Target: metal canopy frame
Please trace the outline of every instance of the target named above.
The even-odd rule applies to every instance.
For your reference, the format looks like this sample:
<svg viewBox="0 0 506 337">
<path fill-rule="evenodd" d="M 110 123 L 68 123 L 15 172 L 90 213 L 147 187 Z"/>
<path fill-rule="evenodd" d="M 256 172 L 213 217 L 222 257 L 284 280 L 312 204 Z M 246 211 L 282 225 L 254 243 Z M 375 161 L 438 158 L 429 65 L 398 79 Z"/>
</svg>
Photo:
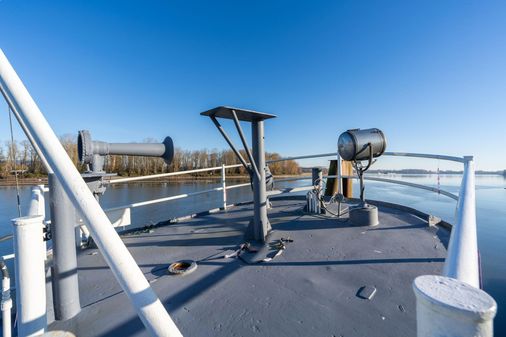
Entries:
<svg viewBox="0 0 506 337">
<path fill-rule="evenodd" d="M 210 117 L 216 127 L 235 154 L 252 178 L 253 183 L 254 205 L 254 218 L 252 224 L 252 232 L 248 236 L 257 241 L 265 242 L 267 235 L 271 228 L 267 215 L 266 171 L 266 166 L 264 144 L 264 120 L 277 117 L 275 115 L 249 110 L 225 106 L 221 106 L 201 113 L 201 115 Z M 250 163 L 248 164 L 235 146 L 217 118 L 229 119 L 233 120 L 235 126 L 245 151 Z M 252 142 L 253 154 L 250 150 L 239 121 L 251 122 L 252 131 Z"/>
</svg>

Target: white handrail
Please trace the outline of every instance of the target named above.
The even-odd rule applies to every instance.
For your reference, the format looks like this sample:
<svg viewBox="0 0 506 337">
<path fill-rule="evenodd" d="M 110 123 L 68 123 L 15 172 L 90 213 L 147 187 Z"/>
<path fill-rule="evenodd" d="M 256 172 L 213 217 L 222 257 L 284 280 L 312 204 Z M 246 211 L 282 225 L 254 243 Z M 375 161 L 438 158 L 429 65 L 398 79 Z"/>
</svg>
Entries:
<svg viewBox="0 0 506 337">
<path fill-rule="evenodd" d="M 388 156 L 406 157 L 421 158 L 434 159 L 452 161 L 462 163 L 466 161 L 468 157 L 460 157 L 443 155 L 431 154 L 416 153 L 402 152 L 384 152 L 383 155 Z M 267 161 L 267 163 L 281 162 L 282 161 L 292 160 L 309 159 L 314 158 L 333 157 L 337 157 L 338 152 L 333 152 L 331 153 L 327 153 L 311 155 L 304 155 L 300 156 L 288 157 L 272 160 Z"/>
<path fill-rule="evenodd" d="M 267 164 L 272 163 L 284 161 L 293 160 L 308 159 L 315 158 L 328 157 L 333 156 L 337 156 L 337 153 L 323 153 L 325 154 L 306 155 L 290 157 L 288 157 L 272 160 L 267 160 L 266 162 Z"/>
<path fill-rule="evenodd" d="M 457 220 L 451 234 L 447 257 L 445 261 L 444 275 L 460 280 L 478 288 L 480 287 L 480 278 L 476 223 L 475 180 L 474 161 L 468 157 L 464 164 L 464 172 L 460 189 L 457 210 Z"/>
<path fill-rule="evenodd" d="M 221 170 L 223 166 L 216 166 L 218 167 L 204 168 L 191 170 L 179 171 L 175 172 L 165 173 L 150 175 L 135 177 L 120 178 L 116 179 L 112 179 L 108 181 L 109 184 L 122 183 L 127 182 L 144 180 L 175 176 L 194 173 L 214 171 Z M 243 164 L 236 164 L 232 165 L 225 165 L 224 168 L 232 168 L 241 167 Z"/>
<path fill-rule="evenodd" d="M 115 207 L 106 209 L 107 212 L 129 208 L 133 208 L 145 206 L 170 201 L 203 194 L 216 191 L 223 191 L 223 187 L 217 187 L 215 188 L 209 189 L 201 191 L 186 193 L 173 196 L 154 199 L 146 201 L 133 203 Z M 227 190 L 241 187 L 250 186 L 250 183 L 241 184 L 226 186 L 225 190 Z"/>
<path fill-rule="evenodd" d="M 364 179 L 368 180 L 375 181 L 390 183 L 408 186 L 426 190 L 441 194 L 455 200 L 457 200 L 460 198 L 458 196 L 444 190 L 432 187 L 414 183 L 404 181 L 400 180 L 390 179 L 378 177 L 365 176 Z"/>
<path fill-rule="evenodd" d="M 403 185 L 407 186 L 421 189 L 441 194 L 455 200 L 458 200 L 458 196 L 448 191 L 432 187 L 414 183 L 404 181 L 400 180 L 383 178 L 380 177 L 364 176 L 364 180 L 369 180 L 389 183 Z M 276 180 L 276 182 L 283 182 L 303 180 L 308 180 L 312 178 L 309 176 L 304 176 L 302 177 L 294 177 Z M 322 177 L 326 179 L 331 178 L 338 178 L 338 175 L 328 175 Z M 355 176 L 342 176 L 342 178 L 359 179 Z"/>
<path fill-rule="evenodd" d="M 377 177 L 369 176 L 364 176 L 364 179 L 367 180 L 383 182 L 402 185 L 421 189 L 441 194 L 457 201 L 459 198 L 458 196 L 452 193 L 445 190 L 440 189 L 433 187 L 423 185 L 409 182 L 400 180 Z M 357 179 L 359 177 L 354 176 L 342 176 L 342 178 Z M 339 176 L 333 175 L 328 176 L 324 176 L 324 178 L 336 178 Z"/>
<path fill-rule="evenodd" d="M 463 163 L 467 160 L 465 158 L 461 157 L 443 155 L 431 154 L 413 153 L 397 152 L 386 152 L 382 155 L 391 156 L 406 157 L 419 158 L 436 159 L 441 160 L 452 161 L 462 163 Z"/>
</svg>

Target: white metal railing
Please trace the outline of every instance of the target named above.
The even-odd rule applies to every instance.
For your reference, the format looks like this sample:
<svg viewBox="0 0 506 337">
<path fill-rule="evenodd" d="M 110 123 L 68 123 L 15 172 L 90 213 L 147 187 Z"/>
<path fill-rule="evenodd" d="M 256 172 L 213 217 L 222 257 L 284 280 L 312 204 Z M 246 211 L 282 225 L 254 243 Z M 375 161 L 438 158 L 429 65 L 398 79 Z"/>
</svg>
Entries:
<svg viewBox="0 0 506 337">
<path fill-rule="evenodd" d="M 242 167 L 242 164 L 235 164 L 231 165 L 225 165 L 207 168 L 196 169 L 190 170 L 181 171 L 166 173 L 150 175 L 135 177 L 120 178 L 116 179 L 112 179 L 107 182 L 110 184 L 123 183 L 128 182 L 144 180 L 155 179 L 167 177 L 177 176 L 181 175 L 198 173 L 222 170 L 222 169 Z"/>
<path fill-rule="evenodd" d="M 480 276 L 478 252 L 476 218 L 475 181 L 474 161 L 472 157 L 465 157 L 468 159 L 464 163 L 464 171 L 458 199 L 456 223 L 452 231 L 444 270 L 444 274 L 449 277 L 455 278 L 478 288 L 480 287 Z"/>
</svg>

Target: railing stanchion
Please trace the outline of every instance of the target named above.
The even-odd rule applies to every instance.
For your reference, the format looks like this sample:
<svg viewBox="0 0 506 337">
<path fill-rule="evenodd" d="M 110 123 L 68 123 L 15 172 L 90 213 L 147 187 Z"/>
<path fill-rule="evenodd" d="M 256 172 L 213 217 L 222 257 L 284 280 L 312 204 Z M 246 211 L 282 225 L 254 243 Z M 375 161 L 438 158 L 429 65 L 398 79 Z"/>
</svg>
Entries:
<svg viewBox="0 0 506 337">
<path fill-rule="evenodd" d="M 225 166 L 226 165 L 222 164 L 221 173 L 221 182 L 222 184 L 223 208 L 225 211 L 227 208 L 227 200 L 226 181 L 226 171 Z"/>
<path fill-rule="evenodd" d="M 16 297 L 18 336 L 34 336 L 44 334 L 47 325 L 46 310 L 46 296 L 45 265 L 43 253 L 43 215 L 33 215 L 17 218 L 12 220 L 14 236 L 15 270 Z"/>
</svg>

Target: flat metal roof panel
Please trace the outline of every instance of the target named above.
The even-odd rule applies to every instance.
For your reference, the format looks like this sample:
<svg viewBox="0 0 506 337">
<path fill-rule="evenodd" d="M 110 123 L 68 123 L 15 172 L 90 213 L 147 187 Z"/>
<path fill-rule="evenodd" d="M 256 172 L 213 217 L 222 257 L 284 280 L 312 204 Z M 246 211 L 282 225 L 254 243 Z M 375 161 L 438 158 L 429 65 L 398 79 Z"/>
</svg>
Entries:
<svg viewBox="0 0 506 337">
<path fill-rule="evenodd" d="M 236 111 L 237 118 L 241 121 L 248 121 L 246 122 L 258 121 L 277 117 L 276 115 L 250 110 L 233 107 L 225 106 L 221 106 L 214 108 L 201 113 L 201 115 L 206 116 L 212 116 L 220 118 L 233 119 L 232 110 Z"/>
</svg>

